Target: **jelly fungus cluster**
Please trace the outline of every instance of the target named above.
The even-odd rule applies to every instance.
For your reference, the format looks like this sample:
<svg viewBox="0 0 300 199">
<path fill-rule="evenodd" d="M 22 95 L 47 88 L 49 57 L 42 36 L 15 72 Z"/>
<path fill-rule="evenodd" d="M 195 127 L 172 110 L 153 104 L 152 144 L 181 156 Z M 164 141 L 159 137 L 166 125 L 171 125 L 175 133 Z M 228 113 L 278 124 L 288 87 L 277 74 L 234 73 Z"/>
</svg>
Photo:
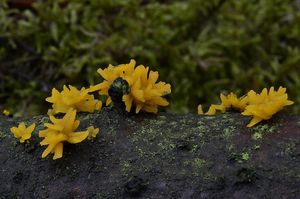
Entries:
<svg viewBox="0 0 300 199">
<path fill-rule="evenodd" d="M 285 106 L 293 104 L 293 101 L 288 100 L 288 96 L 286 92 L 286 88 L 281 87 L 275 92 L 274 87 L 270 87 L 269 92 L 265 87 L 259 95 L 255 91 L 251 90 L 246 95 L 239 98 L 233 93 L 231 93 L 225 97 L 222 93 L 220 96 L 221 100 L 221 104 L 217 105 L 216 104 L 212 104 L 209 109 L 206 113 L 204 113 L 201 105 L 198 106 L 198 114 L 214 115 L 217 111 L 224 112 L 231 108 L 242 112 L 242 115 L 249 116 L 253 116 L 252 120 L 246 127 L 251 127 L 263 120 L 269 120 L 273 115 L 279 111 Z"/>
<path fill-rule="evenodd" d="M 46 129 L 39 131 L 39 137 L 43 139 L 40 143 L 41 146 L 47 146 L 42 155 L 42 159 L 52 153 L 54 154 L 53 159 L 60 159 L 63 155 L 63 143 L 66 142 L 73 144 L 79 143 L 87 139 L 90 140 L 95 138 L 99 132 L 99 128 L 89 127 L 83 131 L 75 131 L 79 127 L 80 121 L 75 119 L 78 112 L 87 112 L 92 113 L 96 111 L 100 111 L 102 107 L 102 101 L 95 98 L 92 93 L 97 92 L 101 95 L 107 96 L 106 105 L 113 103 L 124 103 L 126 111 L 130 112 L 132 107 L 135 106 L 135 112 L 138 113 L 142 110 L 146 112 L 157 113 L 159 106 L 167 106 L 169 103 L 163 96 L 171 93 L 171 85 L 164 82 L 157 82 L 158 78 L 158 72 L 151 71 L 149 68 L 142 65 L 135 67 L 135 61 L 131 60 L 129 64 L 123 64 L 116 66 L 109 65 L 106 69 L 98 69 L 98 73 L 105 79 L 102 83 L 86 88 L 78 89 L 70 85 L 68 86 L 64 85 L 61 92 L 54 88 L 52 90 L 52 95 L 45 100 L 52 104 L 52 108 L 48 110 L 49 120 L 53 123 L 44 123 Z M 11 131 L 18 140 L 22 143 L 30 139 L 36 125 L 34 123 L 27 127 L 23 121 L 16 127 L 12 127 Z M 59 114 L 65 114 L 62 116 L 55 116 Z M 2 114 L 9 115 L 6 112 Z"/>
</svg>

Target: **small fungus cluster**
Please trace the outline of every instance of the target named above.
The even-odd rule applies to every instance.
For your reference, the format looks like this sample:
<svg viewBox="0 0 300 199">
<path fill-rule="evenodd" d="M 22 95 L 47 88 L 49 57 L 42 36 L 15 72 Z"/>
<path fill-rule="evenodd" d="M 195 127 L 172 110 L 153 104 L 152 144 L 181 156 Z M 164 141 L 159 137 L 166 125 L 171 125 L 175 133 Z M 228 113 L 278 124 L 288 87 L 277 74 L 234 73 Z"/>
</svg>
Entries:
<svg viewBox="0 0 300 199">
<path fill-rule="evenodd" d="M 131 60 L 129 64 L 123 64 L 116 66 L 109 65 L 106 69 L 99 69 L 98 72 L 105 80 L 99 86 L 100 94 L 108 96 L 106 103 L 108 105 L 113 101 L 110 94 L 111 85 L 116 81 L 120 80 L 120 77 L 123 80 L 126 87 L 124 90 L 122 97 L 122 101 L 125 103 L 126 111 L 130 113 L 133 103 L 135 106 L 135 111 L 137 114 L 141 110 L 148 112 L 157 113 L 158 109 L 158 106 L 166 106 L 169 104 L 167 100 L 161 97 L 170 93 L 171 93 L 171 85 L 164 82 L 160 82 L 156 83 L 159 75 L 158 72 L 153 71 L 149 70 L 149 68 L 142 65 L 135 66 L 136 64 L 135 60 Z"/>
<path fill-rule="evenodd" d="M 274 114 L 281 110 L 284 106 L 291 105 L 295 102 L 288 100 L 288 96 L 286 93 L 286 88 L 280 87 L 276 92 L 272 86 L 268 92 L 266 88 L 264 88 L 260 94 L 258 94 L 251 90 L 247 93 L 248 104 L 245 108 L 242 114 L 246 116 L 253 116 L 253 118 L 249 124 L 248 123 L 247 127 L 251 127 L 261 121 L 270 119 Z"/>
<path fill-rule="evenodd" d="M 8 110 L 4 109 L 2 113 L 2 114 L 6 116 L 10 116 L 10 112 Z"/>
<path fill-rule="evenodd" d="M 53 159 L 61 158 L 62 157 L 63 149 L 63 142 L 67 141 L 68 142 L 72 144 L 75 144 L 81 142 L 87 138 L 89 134 L 89 130 L 77 132 L 74 131 L 79 127 L 80 121 L 76 119 L 76 110 L 70 108 L 67 112 L 62 119 L 58 119 L 53 116 L 50 116 L 50 121 L 53 123 L 45 123 L 44 126 L 48 128 L 39 132 L 39 137 L 45 138 L 39 143 L 43 146 L 48 145 L 46 149 L 42 154 L 42 158 L 46 157 L 49 153 L 54 153 Z"/>
<path fill-rule="evenodd" d="M 81 88 L 83 89 L 79 90 L 73 86 L 69 85 L 69 89 L 67 86 L 63 86 L 63 90 L 64 91 L 60 92 L 54 88 L 52 90 L 52 96 L 47 98 L 46 97 L 46 101 L 52 103 L 52 109 L 49 109 L 48 114 L 50 115 L 54 115 L 58 113 L 67 113 L 67 112 L 71 107 L 79 112 L 88 112 L 92 113 L 96 110 L 100 110 L 102 106 L 102 102 L 100 100 L 96 100 L 93 95 L 89 94 L 89 93 L 94 91 L 92 86 L 90 89 Z"/>
<path fill-rule="evenodd" d="M 214 115 L 218 111 L 224 112 L 231 108 L 242 112 L 242 115 L 249 116 L 254 116 L 250 122 L 246 127 L 251 127 L 263 120 L 269 120 L 273 115 L 279 111 L 285 106 L 293 104 L 293 101 L 288 100 L 288 96 L 286 92 L 286 88 L 280 87 L 276 92 L 273 87 L 271 87 L 268 92 L 267 88 L 264 88 L 260 94 L 256 93 L 255 91 L 251 90 L 246 95 L 239 98 L 233 93 L 231 93 L 225 97 L 222 93 L 220 97 L 221 99 L 221 104 L 218 105 L 212 104 L 209 109 L 205 114 L 208 115 Z M 198 107 L 198 114 L 204 114 L 201 104 Z"/>
<path fill-rule="evenodd" d="M 32 124 L 28 127 L 27 128 L 24 122 L 22 122 L 17 126 L 19 127 L 13 127 L 10 129 L 11 131 L 18 140 L 19 138 L 20 143 L 24 143 L 27 140 L 31 138 L 31 135 L 33 131 L 34 130 L 36 125 L 34 124 Z"/>
<path fill-rule="evenodd" d="M 95 138 L 99 132 L 99 128 L 89 127 L 83 131 L 75 131 L 79 127 L 80 121 L 75 119 L 77 112 L 87 112 L 92 113 L 96 111 L 100 111 L 102 107 L 102 101 L 94 97 L 93 92 L 97 92 L 101 95 L 107 96 L 106 105 L 113 103 L 124 103 L 126 112 L 130 112 L 133 105 L 135 106 L 135 112 L 138 113 L 142 110 L 146 112 L 158 113 L 158 106 L 167 106 L 169 103 L 163 96 L 171 93 L 171 85 L 164 82 L 155 83 L 158 79 L 158 72 L 149 71 L 149 68 L 142 65 L 135 67 L 136 62 L 132 59 L 129 64 L 123 64 L 116 66 L 109 65 L 106 69 L 98 69 L 98 73 L 105 79 L 102 83 L 85 88 L 78 89 L 70 85 L 68 87 L 64 85 L 61 92 L 54 88 L 52 90 L 52 95 L 45 100 L 52 104 L 52 108 L 48 110 L 49 120 L 53 123 L 44 123 L 45 129 L 39 132 L 39 137 L 43 139 L 39 145 L 47 147 L 42 154 L 43 159 L 51 153 L 54 153 L 53 160 L 63 157 L 63 143 L 66 142 L 73 144 L 79 143 L 87 139 L 90 140 Z M 10 129 L 13 134 L 22 143 L 30 139 L 36 125 L 34 123 L 26 128 L 25 123 L 21 122 L 18 126 Z M 56 117 L 57 114 L 65 114 L 60 117 Z"/>
</svg>

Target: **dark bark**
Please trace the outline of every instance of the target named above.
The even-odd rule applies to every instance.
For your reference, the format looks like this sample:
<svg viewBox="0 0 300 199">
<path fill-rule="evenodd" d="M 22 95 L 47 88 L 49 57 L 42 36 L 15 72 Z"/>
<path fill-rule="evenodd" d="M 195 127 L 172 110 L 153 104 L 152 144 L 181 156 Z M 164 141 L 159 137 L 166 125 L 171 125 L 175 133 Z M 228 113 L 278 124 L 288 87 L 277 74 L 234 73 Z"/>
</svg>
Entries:
<svg viewBox="0 0 300 199">
<path fill-rule="evenodd" d="M 63 158 L 53 161 L 51 155 L 44 159 L 40 158 L 45 147 L 39 146 L 38 130 L 43 129 L 43 123 L 49 120 L 46 116 L 39 116 L 26 120 L 27 123 L 36 122 L 37 126 L 30 143 L 22 144 L 10 133 L 9 128 L 19 122 L 9 118 L 0 117 L 0 198 L 129 198 L 133 197 L 158 199 L 163 198 L 259 198 L 297 198 L 300 194 L 300 118 L 296 116 L 279 115 L 250 129 L 245 126 L 251 119 L 236 113 L 228 113 L 215 116 L 177 115 L 168 113 L 131 115 L 118 113 L 110 109 L 104 109 L 98 114 L 81 114 L 77 117 L 81 120 L 79 131 L 91 125 L 100 128 L 100 132 L 96 139 L 92 141 L 87 140 L 76 145 L 64 144 L 64 153 Z"/>
</svg>

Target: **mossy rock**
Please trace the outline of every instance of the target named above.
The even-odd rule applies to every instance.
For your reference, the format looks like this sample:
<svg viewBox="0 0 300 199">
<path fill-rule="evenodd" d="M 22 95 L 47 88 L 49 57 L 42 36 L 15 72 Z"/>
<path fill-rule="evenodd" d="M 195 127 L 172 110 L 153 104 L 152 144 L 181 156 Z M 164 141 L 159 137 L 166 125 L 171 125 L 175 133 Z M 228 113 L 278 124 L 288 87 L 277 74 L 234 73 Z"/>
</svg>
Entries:
<svg viewBox="0 0 300 199">
<path fill-rule="evenodd" d="M 46 116 L 39 116 L 25 120 L 26 124 L 34 122 L 38 125 L 30 142 L 22 145 L 8 130 L 20 121 L 5 117 L 0 117 L 0 161 L 1 167 L 0 182 L 0 198 L 151 198 L 155 199 L 163 198 L 296 198 L 300 195 L 300 118 L 296 116 L 279 115 L 250 129 L 245 126 L 251 119 L 236 113 L 227 113 L 214 116 L 201 116 L 193 114 L 179 115 L 168 113 L 161 113 L 157 115 L 144 113 L 136 115 L 119 112 L 113 109 L 103 108 L 100 113 L 90 114 L 79 114 L 80 124 L 79 130 L 85 129 L 91 125 L 100 128 L 100 132 L 94 140 L 87 140 L 78 144 L 64 144 L 64 154 L 62 158 L 54 161 L 50 155 L 42 160 L 41 155 L 45 147 L 39 146 L 38 130 L 43 129 L 43 123 L 49 120 Z"/>
</svg>

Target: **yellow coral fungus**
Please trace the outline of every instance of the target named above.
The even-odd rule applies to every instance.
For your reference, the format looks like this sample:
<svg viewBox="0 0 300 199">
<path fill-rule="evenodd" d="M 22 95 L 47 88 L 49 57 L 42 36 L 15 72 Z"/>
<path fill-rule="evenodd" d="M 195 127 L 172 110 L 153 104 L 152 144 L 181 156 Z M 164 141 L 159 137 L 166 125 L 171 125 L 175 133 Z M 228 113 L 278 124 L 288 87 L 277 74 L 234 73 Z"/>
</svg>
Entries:
<svg viewBox="0 0 300 199">
<path fill-rule="evenodd" d="M 286 88 L 281 87 L 276 91 L 275 92 L 274 87 L 271 87 L 269 91 L 265 88 L 264 88 L 260 94 L 258 94 L 252 90 L 248 92 L 247 96 L 249 105 L 247 106 L 246 106 L 245 110 L 242 114 L 246 116 L 253 116 L 253 118 L 249 124 L 248 123 L 247 127 L 251 127 L 263 120 L 267 120 L 271 118 L 272 116 L 273 115 L 279 111 L 285 106 L 293 104 L 293 101 L 288 100 L 288 96 L 286 93 Z"/>
<path fill-rule="evenodd" d="M 2 115 L 9 116 L 10 116 L 10 112 L 9 111 L 5 109 L 5 111 L 4 109 L 2 113 L 4 114 Z"/>
<path fill-rule="evenodd" d="M 230 94 L 226 96 L 222 94 L 220 96 L 222 104 L 221 102 L 221 104 L 225 109 L 232 108 L 236 110 L 243 111 L 247 105 L 248 101 L 248 100 L 247 96 L 243 96 L 239 98 L 232 92 Z"/>
<path fill-rule="evenodd" d="M 78 111 L 87 112 L 93 112 L 96 110 L 100 110 L 102 106 L 102 102 L 98 100 L 94 99 L 94 96 L 89 94 L 90 92 L 94 92 L 98 88 L 96 87 L 91 87 L 88 89 L 83 88 L 80 90 L 72 86 L 66 87 L 68 86 L 64 86 L 62 92 L 57 91 L 54 87 L 52 90 L 52 96 L 45 99 L 47 101 L 54 104 L 52 106 L 53 109 L 48 112 L 50 115 L 60 113 L 65 113 L 71 108 L 72 108 Z"/>
<path fill-rule="evenodd" d="M 108 96 L 106 104 L 109 105 L 112 101 L 109 91 L 114 82 L 116 81 L 120 82 L 119 79 L 125 80 L 128 85 L 128 90 L 125 85 L 123 89 L 122 97 L 122 101 L 125 103 L 126 111 L 130 112 L 132 106 L 134 103 L 136 114 L 141 110 L 148 112 L 156 113 L 158 110 L 158 106 L 166 106 L 169 104 L 167 100 L 161 97 L 170 93 L 171 93 L 171 85 L 164 82 L 160 82 L 156 83 L 158 79 L 158 72 L 150 71 L 149 72 L 149 68 L 142 65 L 135 66 L 136 62 L 132 59 L 129 64 L 123 64 L 116 66 L 109 65 L 106 69 L 99 69 L 98 72 L 105 80 L 99 85 L 100 90 L 100 94 Z"/>
<path fill-rule="evenodd" d="M 81 142 L 87 138 L 89 134 L 89 130 L 79 132 L 75 132 L 75 131 L 78 127 L 80 123 L 80 121 L 76 119 L 76 110 L 70 108 L 62 119 L 58 119 L 53 116 L 50 116 L 50 120 L 54 124 L 48 123 L 43 124 L 48 128 L 39 132 L 39 136 L 45 138 L 39 143 L 43 146 L 48 145 L 42 155 L 42 158 L 45 158 L 48 154 L 53 153 L 54 153 L 53 160 L 57 159 L 62 157 L 63 151 L 63 142 L 67 141 L 68 142 L 74 144 Z"/>
<path fill-rule="evenodd" d="M 248 116 L 253 116 L 253 118 L 247 127 L 251 127 L 263 120 L 269 120 L 273 115 L 279 111 L 285 106 L 293 104 L 293 101 L 288 100 L 288 96 L 286 93 L 286 88 L 280 87 L 276 92 L 273 87 L 271 87 L 269 91 L 265 87 L 260 94 L 258 94 L 252 90 L 247 93 L 247 95 L 239 98 L 233 93 L 228 94 L 230 95 L 225 96 L 221 94 L 220 96 L 221 100 L 221 105 L 211 105 L 209 109 L 205 114 L 208 115 L 214 115 L 217 110 L 224 112 L 230 107 L 241 111 L 243 115 Z M 198 114 L 204 114 L 201 105 L 198 105 Z"/>
<path fill-rule="evenodd" d="M 220 95 L 221 103 L 220 105 L 212 104 L 209 109 L 205 114 L 208 115 L 215 115 L 216 113 L 216 111 L 221 111 L 222 113 L 226 111 L 226 109 L 232 108 L 241 111 L 243 111 L 247 105 L 248 101 L 247 96 L 244 96 L 239 98 L 232 92 L 226 96 L 222 94 Z M 198 108 L 198 114 L 204 114 L 201 105 L 199 105 Z"/>
<path fill-rule="evenodd" d="M 26 128 L 25 124 L 26 123 L 22 122 L 17 126 L 19 127 L 12 127 L 10 130 L 14 135 L 17 139 L 19 139 L 21 143 L 24 143 L 24 141 L 30 139 L 31 137 L 31 135 L 36 126 L 35 123 L 31 124 L 30 126 Z"/>
<path fill-rule="evenodd" d="M 88 138 L 89 140 L 95 138 L 99 132 L 99 128 L 95 128 L 92 126 L 88 127 L 87 129 L 89 133 Z"/>
<path fill-rule="evenodd" d="M 198 114 L 202 115 L 203 113 L 204 115 L 203 109 L 201 104 L 199 105 L 198 106 Z"/>
</svg>

